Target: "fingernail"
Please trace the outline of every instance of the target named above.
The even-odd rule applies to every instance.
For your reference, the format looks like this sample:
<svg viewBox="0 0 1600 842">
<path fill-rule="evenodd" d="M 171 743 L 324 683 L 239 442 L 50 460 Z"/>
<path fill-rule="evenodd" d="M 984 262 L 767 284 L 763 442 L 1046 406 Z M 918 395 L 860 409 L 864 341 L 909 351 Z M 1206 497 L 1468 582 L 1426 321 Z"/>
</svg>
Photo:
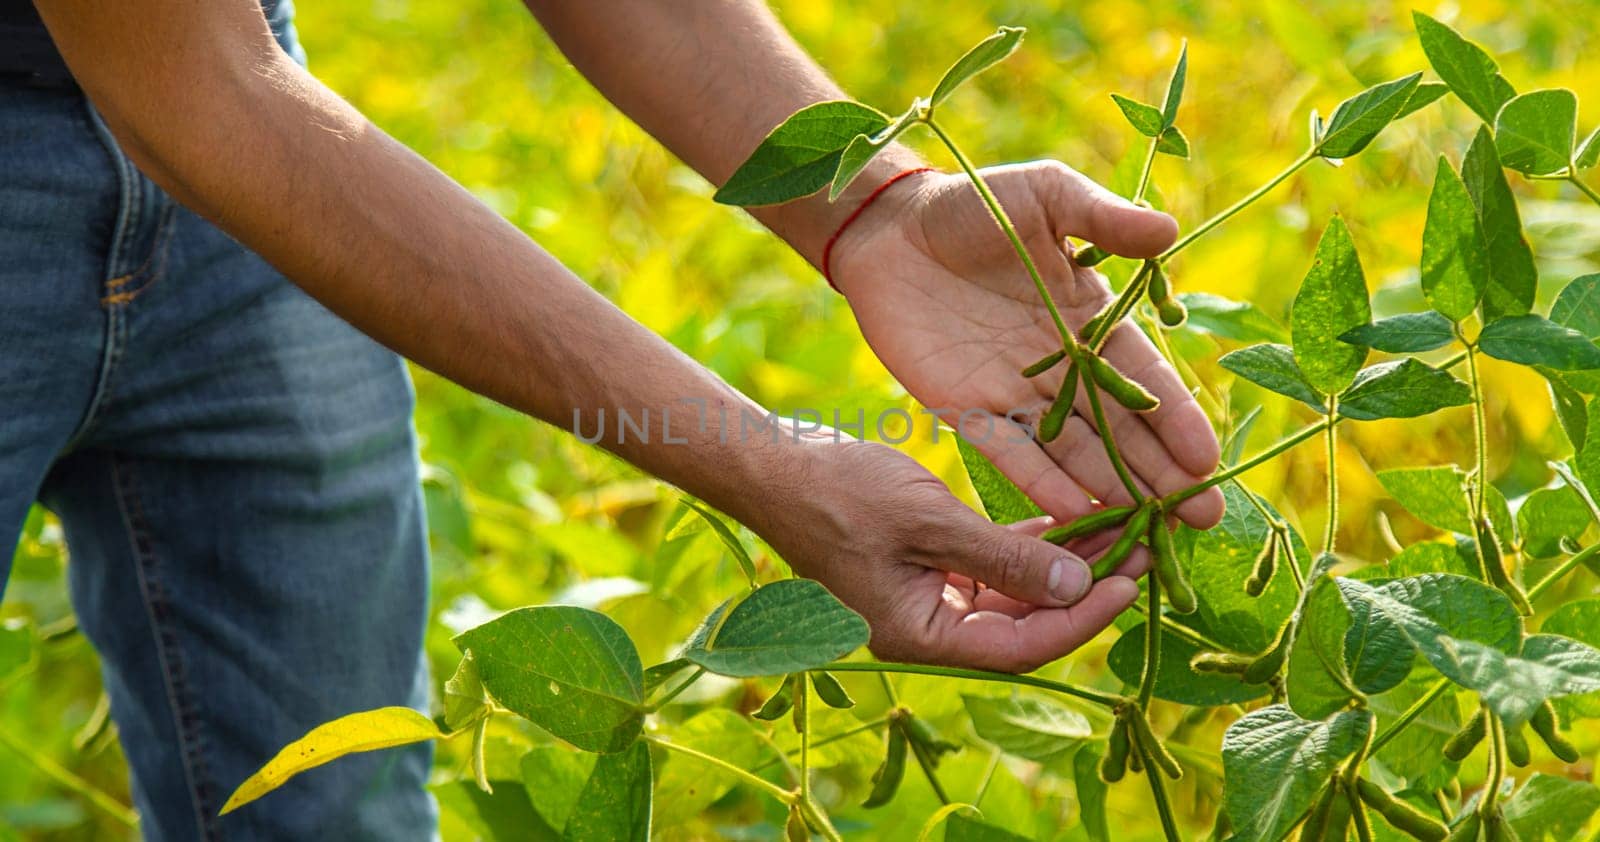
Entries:
<svg viewBox="0 0 1600 842">
<path fill-rule="evenodd" d="M 1071 557 L 1062 557 L 1053 562 L 1047 580 L 1047 587 L 1052 596 L 1065 603 L 1075 603 L 1086 593 L 1092 583 L 1090 569 L 1082 560 Z"/>
</svg>

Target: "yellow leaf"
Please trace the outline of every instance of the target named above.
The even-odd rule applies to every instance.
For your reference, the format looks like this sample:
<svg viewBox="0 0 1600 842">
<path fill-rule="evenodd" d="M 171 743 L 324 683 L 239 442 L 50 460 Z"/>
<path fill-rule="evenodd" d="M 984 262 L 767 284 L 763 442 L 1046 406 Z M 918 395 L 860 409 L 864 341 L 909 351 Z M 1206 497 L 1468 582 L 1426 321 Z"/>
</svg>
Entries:
<svg viewBox="0 0 1600 842">
<path fill-rule="evenodd" d="M 235 791 L 220 812 L 226 814 L 257 799 L 280 786 L 297 774 L 351 753 L 378 750 L 446 736 L 423 714 L 406 707 L 387 707 L 348 715 L 319 726 L 286 747 Z"/>
</svg>

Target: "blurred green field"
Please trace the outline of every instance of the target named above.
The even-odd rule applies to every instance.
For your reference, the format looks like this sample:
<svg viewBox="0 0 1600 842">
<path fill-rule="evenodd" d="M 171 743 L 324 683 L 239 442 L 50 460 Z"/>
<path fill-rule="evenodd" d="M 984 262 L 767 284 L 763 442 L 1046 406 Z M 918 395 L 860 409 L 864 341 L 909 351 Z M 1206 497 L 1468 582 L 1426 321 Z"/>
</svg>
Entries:
<svg viewBox="0 0 1600 842">
<path fill-rule="evenodd" d="M 298 24 L 315 74 L 530 234 L 637 319 L 768 407 L 915 408 L 862 343 L 847 307 L 803 261 L 740 212 L 710 202 L 712 188 L 620 115 L 572 69 L 519 4 L 508 0 L 303 0 Z M 945 122 L 980 164 L 1052 156 L 1125 191 L 1144 153 L 1107 94 L 1155 99 L 1184 37 L 1190 44 L 1190 87 L 1179 121 L 1193 145 L 1193 161 L 1161 158 L 1153 176 L 1157 201 L 1184 221 L 1198 221 L 1273 175 L 1302 150 L 1310 108 L 1324 113 L 1359 88 L 1428 67 L 1410 26 L 1410 2 L 966 2 L 780 0 L 774 6 L 799 39 L 855 97 L 894 112 L 933 81 L 949 60 L 1002 23 L 1029 27 L 1021 52 L 961 92 Z M 449 636 L 503 609 L 558 600 L 602 609 L 629 630 L 647 664 L 667 658 L 705 613 L 740 586 L 738 568 L 706 531 L 664 540 L 679 511 L 673 491 L 570 436 L 418 371 L 419 412 L 435 558 L 429 648 L 440 682 L 459 658 Z M 1477 122 L 1454 98 L 1391 127 L 1372 150 L 1337 169 L 1318 163 L 1181 259 L 1176 287 L 1252 300 L 1281 320 L 1328 217 L 1343 214 L 1362 254 L 1380 317 L 1413 306 L 1423 214 L 1437 154 L 1460 160 Z M 88 798 L 39 769 L 52 764 L 127 805 L 126 771 L 111 728 L 96 728 L 100 691 L 95 655 L 74 628 L 61 568 L 68 562 L 58 527 L 37 510 L 22 538 L 0 620 L 38 632 L 32 665 L 0 680 L 0 732 L 24 739 L 36 762 L 0 745 L 0 839 L 120 839 L 130 832 Z M 1583 133 L 1600 123 L 1600 1 L 1434 2 L 1419 5 L 1487 46 L 1519 88 L 1570 87 L 1584 104 Z M 1473 447 L 1466 408 L 1415 420 L 1351 425 L 1340 457 L 1345 510 L 1338 544 L 1353 557 L 1382 561 L 1396 546 L 1437 534 L 1385 499 L 1376 470 L 1464 461 Z M 1517 366 L 1487 362 L 1494 482 L 1512 499 L 1547 483 L 1546 461 L 1570 453 L 1541 381 Z M 878 755 L 878 738 L 864 735 L 823 749 L 820 789 L 848 839 L 910 839 L 938 802 L 915 774 L 888 808 L 857 810 Z M 1600 210 L 1566 189 L 1514 179 L 1541 269 L 1541 309 L 1566 280 L 1600 269 Z M 1069 775 L 1005 760 L 982 801 L 987 819 L 1035 839 L 1083 839 Z M 686 793 L 696 773 L 667 762 L 656 810 L 660 839 L 778 838 L 783 815 L 742 789 L 709 806 Z M 1182 330 L 1171 339 L 1219 426 L 1262 402 L 1258 445 L 1306 422 L 1308 410 L 1234 381 L 1214 363 L 1224 343 Z M 993 757 L 966 729 L 954 681 L 896 678 L 901 700 L 968 744 L 941 769 L 953 796 L 972 798 Z M 1323 462 L 1316 446 L 1251 473 L 1247 481 L 1310 535 L 1323 527 Z M 708 677 L 662 714 L 675 723 L 711 706 L 750 711 L 772 687 Z M 1221 770 L 1214 754 L 1174 788 L 1180 815 L 1194 837 L 1212 826 Z M 1142 784 L 1113 787 L 1109 818 L 1119 840 L 1161 838 Z M 882 715 L 887 703 L 873 676 L 845 682 L 861 705 L 821 717 L 824 735 Z M 1045 672 L 1115 690 L 1103 662 L 1115 630 Z M 952 441 L 915 435 L 904 447 L 971 499 Z M 490 740 L 491 764 L 515 764 L 521 749 L 549 738 L 504 722 Z M 1182 724 L 1188 744 L 1215 749 L 1233 712 L 1219 708 Z M 465 740 L 442 748 L 435 776 L 454 781 L 465 771 Z M 444 837 L 474 838 L 446 803 Z M 781 559 L 760 556 L 767 578 L 787 574 Z M 1567 588 L 1592 593 L 1598 580 L 1579 572 Z M 1600 733 L 1577 734 L 1586 756 L 1600 748 Z M 1593 778 L 1592 764 L 1543 771 Z M 773 739 L 794 739 L 781 722 Z M 923 144 L 935 164 L 952 163 Z"/>
</svg>

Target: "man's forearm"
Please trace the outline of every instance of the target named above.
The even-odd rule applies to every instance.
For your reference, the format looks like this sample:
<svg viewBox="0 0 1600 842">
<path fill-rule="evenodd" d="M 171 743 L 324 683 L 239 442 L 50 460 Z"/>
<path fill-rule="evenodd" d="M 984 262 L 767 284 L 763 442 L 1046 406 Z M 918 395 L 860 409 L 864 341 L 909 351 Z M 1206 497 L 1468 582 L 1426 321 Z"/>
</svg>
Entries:
<svg viewBox="0 0 1600 842">
<path fill-rule="evenodd" d="M 816 102 L 844 98 L 844 94 L 798 46 L 761 0 L 666 2 L 659 0 L 615 0 L 584 2 L 557 0 L 524 0 L 565 54 L 610 100 L 714 184 L 722 184 L 768 132 L 796 110 Z M 898 146 L 882 154 L 856 182 L 851 192 L 830 206 L 824 194 L 781 206 L 754 210 L 754 215 L 814 264 L 819 264 L 825 242 L 863 195 L 894 172 L 921 164 L 913 152 Z"/>
<path fill-rule="evenodd" d="M 149 33 L 176 45 L 172 66 L 151 70 L 135 67 L 138 57 L 121 58 L 99 35 L 108 22 L 85 23 L 75 4 L 40 4 L 77 77 L 100 107 L 113 131 L 142 169 L 182 202 L 218 223 L 334 311 L 390 347 L 476 391 L 554 423 L 568 426 L 582 409 L 588 433 L 604 407 L 612 425 L 603 444 L 633 462 L 741 516 L 754 502 L 745 484 L 756 477 L 795 477 L 787 446 L 756 435 L 744 441 L 692 423 L 691 399 L 737 420 L 753 403 L 618 310 L 511 225 L 419 157 L 380 131 L 272 46 L 259 15 L 212 21 L 209 12 L 168 18 L 144 8 L 119 31 L 139 32 L 153 18 L 193 30 Z M 617 441 L 615 409 L 651 412 L 655 444 Z M 230 24 L 259 26 L 260 32 L 232 45 L 196 44 L 193 33 L 216 29 L 215 39 L 232 38 Z M 672 437 L 684 446 L 660 446 L 662 411 L 673 412 Z M 256 6 L 252 0 L 213 0 L 229 14 Z M 93 16 L 121 14 L 108 6 Z"/>
</svg>

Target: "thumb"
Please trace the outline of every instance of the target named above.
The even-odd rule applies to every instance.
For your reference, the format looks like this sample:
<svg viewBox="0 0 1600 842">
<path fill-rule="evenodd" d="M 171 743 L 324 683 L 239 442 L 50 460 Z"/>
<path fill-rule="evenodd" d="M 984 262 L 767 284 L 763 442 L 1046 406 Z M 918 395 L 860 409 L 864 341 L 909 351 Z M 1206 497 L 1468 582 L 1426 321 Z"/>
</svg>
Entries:
<svg viewBox="0 0 1600 842">
<path fill-rule="evenodd" d="M 1085 240 L 1110 253 L 1127 257 L 1142 258 L 1157 256 L 1173 244 L 1179 231 L 1176 220 L 1167 214 L 1136 205 L 1065 165 L 1052 160 L 1039 165 L 1037 191 L 1042 200 L 1056 240 L 1070 236 Z"/>
<path fill-rule="evenodd" d="M 948 549 L 938 566 L 980 582 L 1007 596 L 1041 607 L 1059 607 L 1073 605 L 1085 597 L 1093 583 L 1089 565 L 1078 555 L 1040 539 L 1037 535 L 1054 523 L 1049 518 L 1040 518 L 1006 527 L 975 516 L 968 523 L 952 524 Z"/>
</svg>

